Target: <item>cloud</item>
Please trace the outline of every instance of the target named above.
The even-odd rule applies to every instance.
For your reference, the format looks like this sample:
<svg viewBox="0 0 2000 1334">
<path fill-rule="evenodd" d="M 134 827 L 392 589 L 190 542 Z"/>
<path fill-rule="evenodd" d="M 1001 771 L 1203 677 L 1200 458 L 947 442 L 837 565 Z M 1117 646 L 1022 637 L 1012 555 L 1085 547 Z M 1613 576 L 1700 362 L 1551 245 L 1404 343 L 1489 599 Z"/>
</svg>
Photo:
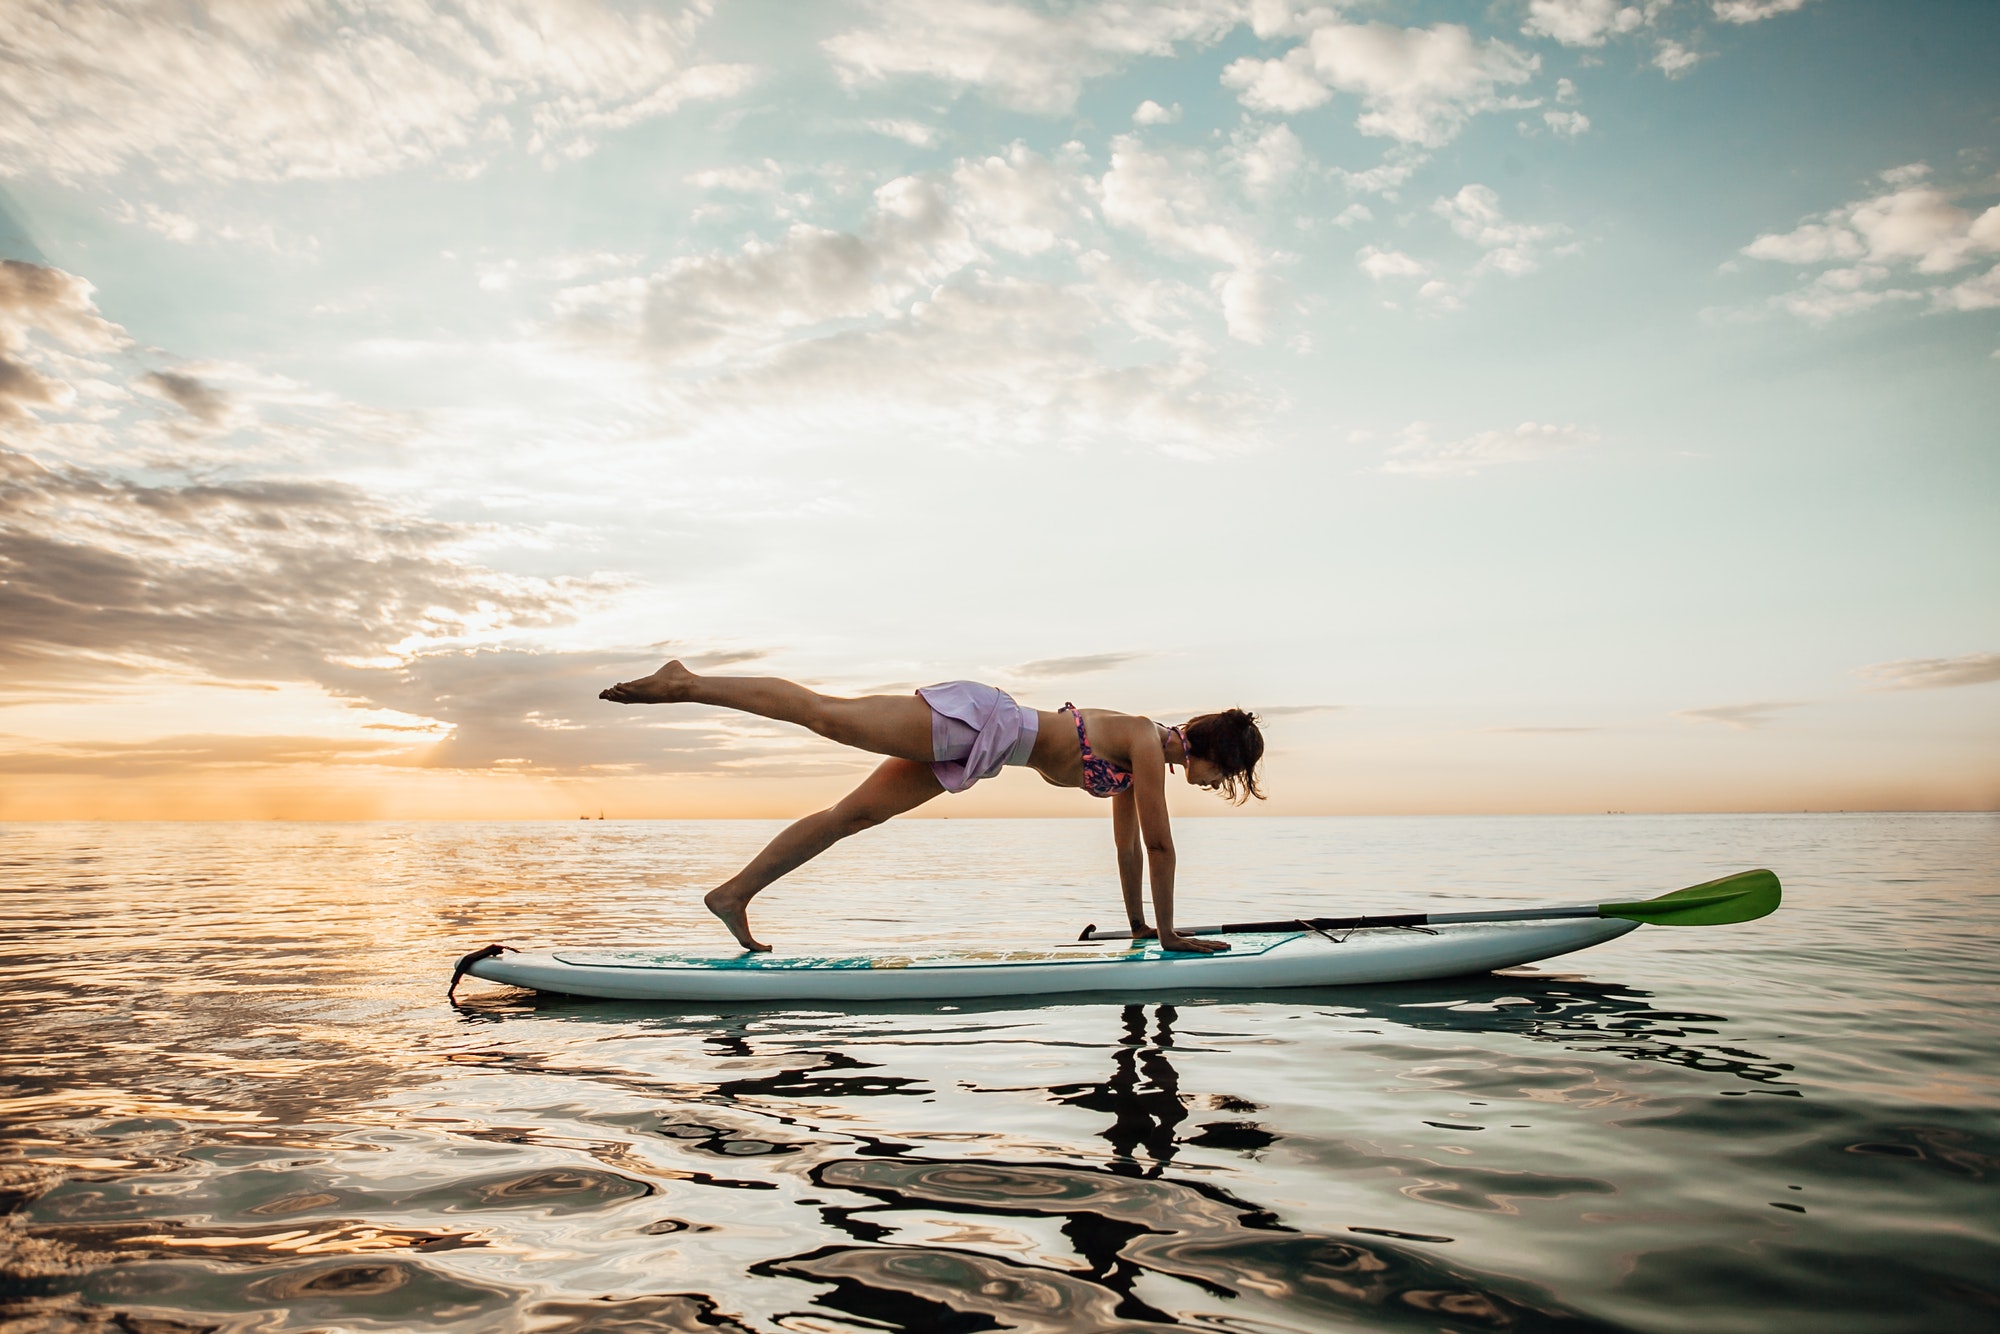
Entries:
<svg viewBox="0 0 2000 1334">
<path fill-rule="evenodd" d="M 1267 270 L 1271 259 L 1241 226 L 1232 224 L 1212 193 L 1207 158 L 1188 150 L 1173 155 L 1147 148 L 1136 135 L 1126 134 L 1113 140 L 1110 167 L 1101 180 L 1099 206 L 1107 223 L 1137 234 L 1161 250 L 1213 262 L 1225 268 L 1213 281 L 1230 335 L 1240 340 L 1259 344 L 1268 336 L 1275 313 L 1277 286 Z"/>
<path fill-rule="evenodd" d="M 1929 298 L 1934 310 L 1978 310 L 2000 305 L 2000 264 L 1948 285 L 1923 280 L 1957 272 L 2000 251 L 2000 204 L 1976 211 L 1958 206 L 1950 192 L 1928 183 L 1929 167 L 1919 162 L 1881 173 L 1886 190 L 1807 219 L 1789 231 L 1762 234 L 1739 251 L 1748 258 L 1800 267 L 1839 264 L 1811 277 L 1800 289 L 1775 300 L 1802 318 L 1823 321 L 1863 311 L 1885 303 Z M 1883 287 L 1891 278 L 1917 287 Z"/>
<path fill-rule="evenodd" d="M 1015 143 L 1005 153 L 958 161 L 951 173 L 955 211 L 979 241 L 1019 256 L 1040 255 L 1073 238 L 1089 217 L 1087 184 L 1049 159 Z"/>
<path fill-rule="evenodd" d="M 1136 57 L 1170 55 L 1180 42 L 1206 44 L 1217 40 L 1239 23 L 1241 6 L 1233 0 L 1120 0 L 1072 5 L 1057 11 L 999 0 L 870 0 L 865 23 L 826 40 L 822 45 L 842 82 L 852 88 L 901 76 L 924 77 L 978 90 L 999 103 L 1023 111 L 1052 115 L 1072 112 L 1086 80 L 1112 72 Z"/>
<path fill-rule="evenodd" d="M 1141 102 L 1133 114 L 1133 123 L 1139 125 L 1176 124 L 1182 119 L 1182 108 L 1179 102 L 1164 107 L 1156 101 L 1149 99 Z"/>
<path fill-rule="evenodd" d="M 894 313 L 919 291 L 968 263 L 974 255 L 970 231 L 952 212 L 938 183 L 908 176 L 882 186 L 863 231 L 853 234 L 797 222 L 777 241 L 751 240 L 739 250 L 678 258 L 649 278 L 621 278 L 565 291 L 558 299 L 557 312 L 574 332 L 607 329 L 620 336 L 635 330 L 652 356 L 669 363 L 711 363 L 776 342 L 795 331 L 833 322 Z"/>
<path fill-rule="evenodd" d="M 291 479 L 132 481 L 83 466 L 49 466 L 24 453 L 0 449 L 0 662 L 23 680 L 63 680 L 151 664 L 233 678 L 323 680 L 333 663 L 382 659 L 417 643 L 565 620 L 584 587 L 505 575 L 474 565 L 458 553 L 473 531 L 409 513 L 342 483 Z"/>
<path fill-rule="evenodd" d="M 1857 673 L 1878 690 L 1910 690 L 1944 688 L 2000 681 L 2000 652 L 1977 652 L 1946 658 L 1918 658 L 1889 661 L 1860 668 Z"/>
<path fill-rule="evenodd" d="M 116 351 L 130 344 L 125 331 L 99 315 L 92 299 L 93 285 L 60 269 L 14 260 L 0 260 L 0 421 L 30 422 L 38 409 L 61 408 L 75 399 L 75 389 L 49 365 L 49 343 L 72 352 L 98 354 Z"/>
<path fill-rule="evenodd" d="M 1662 38 L 1656 45 L 1653 64 L 1671 79 L 1676 79 L 1690 71 L 1704 58 L 1702 54 L 1675 40 Z"/>
<path fill-rule="evenodd" d="M 193 375 L 163 371 L 147 373 L 140 378 L 141 384 L 173 402 L 190 416 L 207 425 L 219 425 L 229 420 L 235 411 L 229 394 L 205 383 Z"/>
<path fill-rule="evenodd" d="M 391 668 L 358 668 L 330 674 L 329 686 L 357 701 L 439 721 L 450 730 L 414 760 L 429 768 L 486 769 L 504 765 L 518 771 L 577 773 L 708 772 L 783 760 L 794 764 L 802 751 L 825 750 L 824 761 L 843 771 L 863 760 L 834 750 L 802 729 L 704 706 L 638 707 L 614 705 L 596 698 L 605 685 L 652 671 L 664 654 L 720 666 L 716 659 L 743 660 L 732 655 L 701 655 L 684 646 L 656 645 L 641 649 L 552 652 L 503 647 L 448 649 L 418 654 Z"/>
<path fill-rule="evenodd" d="M 759 194 L 773 193 L 782 186 L 787 173 L 781 165 L 768 158 L 759 163 L 742 163 L 690 173 L 683 178 L 686 183 L 700 189 Z"/>
<path fill-rule="evenodd" d="M 130 742 L 72 740 L 7 744 L 9 739 L 0 737 L 0 774 L 92 774 L 118 778 L 135 778 L 199 770 L 236 769 L 360 763 L 409 762 L 410 744 L 406 741 L 308 736 L 197 734 Z"/>
<path fill-rule="evenodd" d="M 311 253 L 317 251 L 318 241 L 312 237 L 290 240 L 282 239 L 274 226 L 268 222 L 242 227 L 227 223 L 219 224 L 168 209 L 152 202 L 135 203 L 122 199 L 109 215 L 121 223 L 141 226 L 176 243 L 190 245 L 206 241 L 238 245 L 253 245 L 277 253 Z"/>
<path fill-rule="evenodd" d="M 1543 113 L 1544 122 L 1552 132 L 1570 138 L 1576 138 L 1589 130 L 1591 122 L 1583 112 L 1550 109 Z"/>
<path fill-rule="evenodd" d="M 565 291 L 557 301 L 558 314 L 573 332 L 636 333 L 651 356 L 665 363 L 713 364 L 765 349 L 830 325 L 904 314 L 913 301 L 992 251 L 1030 256 L 1055 248 L 1087 219 L 1085 181 L 1017 144 L 1004 154 L 961 160 L 947 176 L 902 176 L 879 187 L 860 228 L 848 233 L 799 221 L 776 240 L 753 239 L 736 250 L 680 257 L 648 278 L 622 277 Z"/>
<path fill-rule="evenodd" d="M 1835 259 L 1855 259 L 1866 253 L 1866 248 L 1854 231 L 1843 225 L 1806 223 L 1788 233 L 1762 235 L 1739 252 L 1751 258 L 1800 265 L 1824 262 Z"/>
<path fill-rule="evenodd" d="M 1116 652 L 1043 659 L 1021 664 L 1009 669 L 1010 673 L 1017 677 L 1034 679 L 1063 678 L 1107 671 L 1147 656 L 1138 652 Z"/>
<path fill-rule="evenodd" d="M 1529 0 L 1527 22 L 1521 30 L 1526 35 L 1548 37 L 1568 46 L 1597 47 L 1604 45 L 1609 36 L 1633 31 L 1650 21 L 1650 15 L 1638 6 L 1621 4 L 1616 0 Z"/>
<path fill-rule="evenodd" d="M 867 128 L 878 134 L 901 141 L 920 148 L 931 148 L 936 146 L 940 138 L 938 130 L 934 127 L 924 123 L 902 118 L 883 118 L 867 121 Z"/>
<path fill-rule="evenodd" d="M 1529 224 L 1508 221 L 1501 210 L 1498 193 L 1483 184 L 1468 184 L 1453 196 L 1440 198 L 1433 203 L 1431 211 L 1448 222 L 1456 234 L 1477 244 L 1486 252 L 1474 272 L 1495 270 L 1512 275 L 1526 274 L 1540 266 L 1539 247 L 1568 233 L 1561 224 Z"/>
<path fill-rule="evenodd" d="M 1357 252 L 1357 265 L 1372 278 L 1379 281 L 1386 278 L 1413 278 L 1427 276 L 1430 272 L 1430 266 L 1398 250 L 1369 245 Z"/>
<path fill-rule="evenodd" d="M 1288 125 L 1281 123 L 1258 128 L 1253 135 L 1247 128 L 1232 137 L 1231 157 L 1242 174 L 1246 191 L 1254 198 L 1263 199 L 1276 194 L 1300 172 L 1306 163 L 1307 156 L 1300 140 Z"/>
<path fill-rule="evenodd" d="M 1377 166 L 1359 171 L 1335 168 L 1334 173 L 1350 192 L 1380 194 L 1391 200 L 1397 199 L 1397 190 L 1428 160 L 1428 154 L 1399 144 L 1391 150 Z"/>
<path fill-rule="evenodd" d="M 881 325 L 797 340 L 679 391 L 688 418 L 742 438 L 797 438 L 802 428 L 823 434 L 849 423 L 941 445 L 977 444 L 1010 452 L 1045 444 L 1094 449 L 1123 441 L 1186 457 L 1206 457 L 1250 447 L 1271 404 L 1268 396 L 1235 387 L 1192 348 L 1159 360 L 1109 364 L 1092 348 L 1093 336 L 1116 330 L 1103 275 L 1093 288 L 968 274 L 954 280 Z"/>
<path fill-rule="evenodd" d="M 1713 11 L 1719 20 L 1736 24 L 1749 24 L 1802 9 L 1811 0 L 1713 0 Z"/>
<path fill-rule="evenodd" d="M 1199 150 L 1149 150 L 1136 136 L 1122 135 L 1101 178 L 1073 146 L 1050 158 L 1020 146 L 885 183 L 851 231 L 798 222 L 776 237 L 677 258 L 650 275 L 628 274 L 565 289 L 552 303 L 557 333 L 583 349 L 646 360 L 656 369 L 657 414 L 675 433 L 736 431 L 738 439 L 824 437 L 856 423 L 958 445 L 976 439 L 1017 449 L 1052 440 L 1081 445 L 1130 440 L 1188 456 L 1243 448 L 1271 409 L 1212 368 L 1202 316 L 1213 310 L 1231 335 L 1251 342 L 1266 335 L 1279 307 L 1280 291 L 1267 269 L 1279 260 L 1258 244 L 1234 207 L 1218 196 L 1216 163 Z M 1135 235 L 1172 266 L 1113 258 L 1118 231 Z M 1170 271 L 1189 259 L 1215 267 L 1206 291 Z M 1021 262 L 1032 262 L 1033 278 L 1009 275 Z"/>
<path fill-rule="evenodd" d="M 1336 91 L 1357 96 L 1363 109 L 1355 124 L 1362 133 L 1432 148 L 1451 141 L 1474 114 L 1516 104 L 1500 94 L 1499 88 L 1527 82 L 1540 62 L 1495 38 L 1479 44 L 1462 25 L 1440 23 L 1428 29 L 1404 28 L 1377 22 L 1351 26 L 1330 17 L 1313 29 L 1305 41 L 1276 59 L 1240 58 L 1223 69 L 1222 80 L 1248 109 L 1269 114 L 1293 114 L 1327 103 Z"/>
<path fill-rule="evenodd" d="M 1508 430 L 1488 430 L 1455 441 L 1443 442 L 1431 440 L 1428 423 L 1412 422 L 1376 470 L 1383 473 L 1428 476 L 1467 476 L 1496 465 L 1539 460 L 1596 442 L 1597 432 L 1572 425 L 1539 424 L 1529 421 Z"/>
<path fill-rule="evenodd" d="M 1753 730 L 1769 725 L 1780 713 L 1802 706 L 1800 701 L 1766 701 L 1678 711 L 1675 716 L 1699 722 L 1718 723 L 1736 730 Z"/>
<path fill-rule="evenodd" d="M 0 32 L 0 60 L 10 72 L 0 95 L 0 175 L 37 172 L 66 180 L 108 175 L 139 165 L 174 180 L 352 179 L 439 163 L 470 171 L 509 148 L 571 157 L 591 151 L 600 135 L 697 101 L 733 96 L 753 79 L 749 66 L 690 64 L 690 49 L 710 7 L 700 2 L 665 12 L 634 12 L 601 0 L 451 0 L 439 5 L 378 5 L 346 0 L 208 6 L 198 17 L 169 0 L 17 0 Z"/>
</svg>

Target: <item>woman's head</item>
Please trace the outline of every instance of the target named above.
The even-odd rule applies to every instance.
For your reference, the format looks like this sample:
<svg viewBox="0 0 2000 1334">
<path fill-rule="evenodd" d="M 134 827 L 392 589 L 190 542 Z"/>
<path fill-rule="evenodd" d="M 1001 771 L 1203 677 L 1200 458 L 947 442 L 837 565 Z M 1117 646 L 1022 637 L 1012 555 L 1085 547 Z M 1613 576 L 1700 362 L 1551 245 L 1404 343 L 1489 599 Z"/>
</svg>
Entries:
<svg viewBox="0 0 2000 1334">
<path fill-rule="evenodd" d="M 1182 729 L 1190 762 L 1189 780 L 1219 787 L 1225 797 L 1239 804 L 1251 797 L 1264 798 L 1257 781 L 1256 769 L 1264 752 L 1264 739 L 1253 714 L 1233 708 L 1192 718 Z M 1193 766 L 1197 761 L 1203 765 L 1203 774 L 1198 777 Z"/>
</svg>

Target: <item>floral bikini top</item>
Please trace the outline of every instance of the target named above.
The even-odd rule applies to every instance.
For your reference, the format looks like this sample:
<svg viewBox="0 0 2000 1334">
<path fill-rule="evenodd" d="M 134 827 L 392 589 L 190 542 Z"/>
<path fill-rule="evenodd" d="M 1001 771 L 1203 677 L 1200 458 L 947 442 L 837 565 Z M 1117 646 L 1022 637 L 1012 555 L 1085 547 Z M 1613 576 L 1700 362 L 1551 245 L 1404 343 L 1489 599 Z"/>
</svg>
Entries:
<svg viewBox="0 0 2000 1334">
<path fill-rule="evenodd" d="M 1132 773 L 1094 755 L 1089 744 L 1080 710 L 1072 702 L 1065 702 L 1062 709 L 1071 713 L 1074 719 L 1081 749 L 1083 777 L 1082 789 L 1093 796 L 1108 797 L 1128 792 L 1132 785 Z M 1166 729 L 1180 741 L 1184 755 L 1186 746 L 1184 735 L 1180 726 Z"/>
</svg>

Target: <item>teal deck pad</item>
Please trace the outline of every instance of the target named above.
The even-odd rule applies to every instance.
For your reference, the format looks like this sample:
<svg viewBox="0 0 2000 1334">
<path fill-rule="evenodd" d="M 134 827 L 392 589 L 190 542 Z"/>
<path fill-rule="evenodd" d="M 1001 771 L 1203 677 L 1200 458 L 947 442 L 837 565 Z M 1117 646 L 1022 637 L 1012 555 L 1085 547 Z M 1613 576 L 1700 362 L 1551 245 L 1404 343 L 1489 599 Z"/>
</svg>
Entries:
<svg viewBox="0 0 2000 1334">
<path fill-rule="evenodd" d="M 1231 950 L 1221 955 L 1164 952 L 1155 941 L 1131 948 L 1096 945 L 1010 949 L 962 949 L 925 952 L 880 952 L 850 955 L 786 955 L 747 952 L 725 955 L 667 948 L 577 949 L 553 952 L 553 959 L 576 967 L 758 971 L 912 969 L 1064 966 L 1085 963 L 1122 963 L 1255 957 L 1302 936 L 1303 931 L 1237 935 L 1230 938 Z"/>
</svg>

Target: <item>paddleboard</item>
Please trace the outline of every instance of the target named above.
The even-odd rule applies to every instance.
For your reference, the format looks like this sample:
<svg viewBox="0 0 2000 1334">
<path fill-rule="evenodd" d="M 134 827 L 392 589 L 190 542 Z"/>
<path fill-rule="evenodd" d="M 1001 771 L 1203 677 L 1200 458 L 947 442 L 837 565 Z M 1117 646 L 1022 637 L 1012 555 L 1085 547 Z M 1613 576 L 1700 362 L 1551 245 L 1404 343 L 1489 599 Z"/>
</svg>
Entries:
<svg viewBox="0 0 2000 1334">
<path fill-rule="evenodd" d="M 1151 942 L 1091 942 L 1023 949 L 955 949 L 827 955 L 734 952 L 651 946 L 514 950 L 468 962 L 468 975 L 537 991 L 603 999 L 747 1002 L 916 1000 L 1106 992 L 1146 995 L 1197 990 L 1317 987 L 1425 980 L 1489 971 L 1554 957 L 1614 939 L 1640 924 L 1627 919 L 1585 919 L 1445 925 L 1423 931 L 1376 927 L 1326 935 L 1308 931 L 1229 934 L 1230 951 L 1217 954 L 1167 953 Z"/>
</svg>

